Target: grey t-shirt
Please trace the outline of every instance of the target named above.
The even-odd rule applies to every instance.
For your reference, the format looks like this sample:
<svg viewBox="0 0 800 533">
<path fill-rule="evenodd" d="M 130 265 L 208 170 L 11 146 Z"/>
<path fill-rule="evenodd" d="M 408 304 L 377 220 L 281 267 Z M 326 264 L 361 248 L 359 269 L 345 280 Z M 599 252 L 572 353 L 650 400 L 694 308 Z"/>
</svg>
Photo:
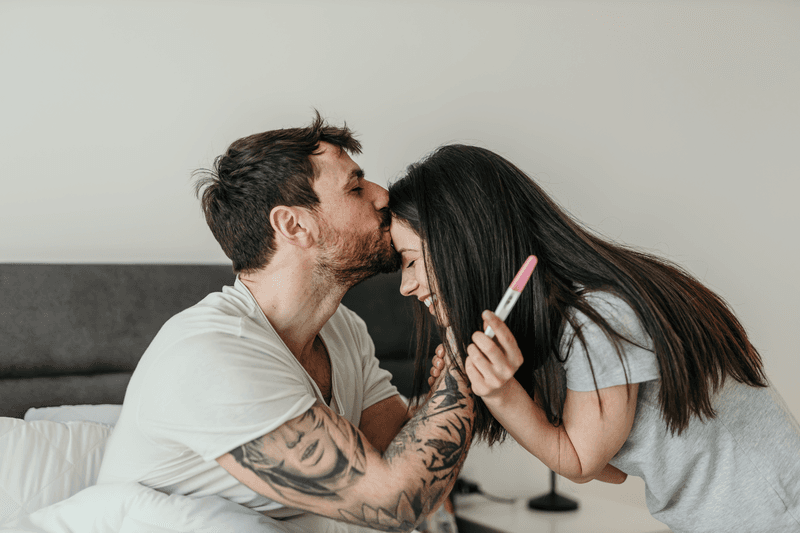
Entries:
<svg viewBox="0 0 800 533">
<path fill-rule="evenodd" d="M 660 386 L 658 365 L 649 336 L 644 332 L 633 310 L 621 299 L 609 293 L 597 292 L 588 297 L 591 304 L 615 329 L 640 346 L 623 342 L 625 369 L 612 344 L 599 327 L 582 314 L 577 314 L 587 345 L 598 389 L 618 385 L 629 383 L 639 383 L 636 413 L 630 436 L 610 463 L 627 474 L 641 477 L 645 480 L 647 505 L 652 515 L 670 527 L 674 533 L 691 532 L 783 532 L 800 531 L 800 427 L 775 389 L 750 387 L 729 378 L 711 399 L 717 416 L 709 420 L 692 419 L 680 436 L 669 433 L 657 400 Z M 583 346 L 576 338 L 571 353 L 564 364 L 566 387 L 578 391 L 595 390 L 595 384 Z M 566 351 L 574 332 L 568 327 L 562 340 L 562 354 Z"/>
</svg>

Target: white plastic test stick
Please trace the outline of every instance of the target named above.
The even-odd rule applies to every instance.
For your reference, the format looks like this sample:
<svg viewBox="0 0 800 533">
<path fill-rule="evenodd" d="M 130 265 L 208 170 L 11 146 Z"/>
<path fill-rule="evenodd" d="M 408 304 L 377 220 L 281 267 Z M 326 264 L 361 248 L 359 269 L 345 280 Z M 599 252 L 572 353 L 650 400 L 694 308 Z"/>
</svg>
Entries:
<svg viewBox="0 0 800 533">
<path fill-rule="evenodd" d="M 499 317 L 501 321 L 505 321 L 508 316 L 521 295 L 522 291 L 530 278 L 537 263 L 537 256 L 530 255 L 526 260 L 520 269 L 495 310 L 495 314 Z M 490 338 L 494 338 L 495 334 L 491 327 L 487 327 L 485 334 Z"/>
</svg>

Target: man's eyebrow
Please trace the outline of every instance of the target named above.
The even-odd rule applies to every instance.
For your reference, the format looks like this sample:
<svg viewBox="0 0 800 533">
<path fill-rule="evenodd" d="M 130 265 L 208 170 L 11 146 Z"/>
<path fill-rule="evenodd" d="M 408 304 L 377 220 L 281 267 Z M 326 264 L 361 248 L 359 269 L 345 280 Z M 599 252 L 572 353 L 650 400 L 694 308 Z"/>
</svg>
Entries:
<svg viewBox="0 0 800 533">
<path fill-rule="evenodd" d="M 360 168 L 354 168 L 349 174 L 347 178 L 346 182 L 344 182 L 342 186 L 346 188 L 351 186 L 351 183 L 355 181 L 357 182 L 359 179 L 363 179 L 365 175 L 364 171 Z"/>
</svg>

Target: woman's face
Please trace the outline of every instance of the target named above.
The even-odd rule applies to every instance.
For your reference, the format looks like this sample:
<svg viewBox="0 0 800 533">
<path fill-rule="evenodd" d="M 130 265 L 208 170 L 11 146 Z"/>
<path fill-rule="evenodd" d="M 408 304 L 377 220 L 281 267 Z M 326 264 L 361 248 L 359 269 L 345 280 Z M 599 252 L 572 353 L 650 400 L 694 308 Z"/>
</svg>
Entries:
<svg viewBox="0 0 800 533">
<path fill-rule="evenodd" d="M 431 313 L 436 317 L 436 296 L 429 284 L 423 252 L 421 239 L 408 224 L 394 217 L 392 222 L 391 233 L 393 244 L 396 250 L 401 256 L 401 265 L 402 279 L 400 289 L 401 294 L 405 296 L 413 296 L 426 305 Z"/>
</svg>

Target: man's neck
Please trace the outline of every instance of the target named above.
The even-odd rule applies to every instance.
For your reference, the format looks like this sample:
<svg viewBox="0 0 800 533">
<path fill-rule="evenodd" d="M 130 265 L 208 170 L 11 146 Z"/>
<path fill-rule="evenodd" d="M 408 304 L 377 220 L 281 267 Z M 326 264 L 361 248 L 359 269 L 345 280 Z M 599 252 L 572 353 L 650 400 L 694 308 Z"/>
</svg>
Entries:
<svg viewBox="0 0 800 533">
<path fill-rule="evenodd" d="M 324 325 L 336 311 L 346 290 L 331 281 L 320 279 L 310 259 L 303 264 L 289 261 L 277 261 L 273 259 L 267 268 L 250 274 L 240 274 L 239 278 L 252 294 L 275 330 L 300 363 L 304 364 L 313 354 L 314 340 Z"/>
</svg>

